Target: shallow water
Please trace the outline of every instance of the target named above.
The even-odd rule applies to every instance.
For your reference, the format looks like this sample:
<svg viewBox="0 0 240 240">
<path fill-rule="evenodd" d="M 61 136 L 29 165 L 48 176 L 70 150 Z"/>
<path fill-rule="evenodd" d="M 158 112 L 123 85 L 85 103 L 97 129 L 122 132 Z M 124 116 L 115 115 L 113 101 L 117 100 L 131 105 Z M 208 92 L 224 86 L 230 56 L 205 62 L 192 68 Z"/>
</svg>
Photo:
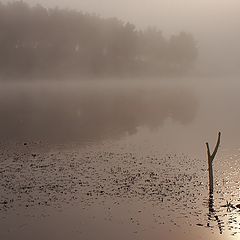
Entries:
<svg viewBox="0 0 240 240">
<path fill-rule="evenodd" d="M 239 180 L 239 126 L 240 111 L 237 107 L 239 84 L 233 80 L 229 81 L 227 87 L 222 80 L 213 80 L 198 80 L 179 82 L 118 83 L 114 82 L 92 83 L 12 84 L 2 84 L 0 89 L 1 135 L 0 153 L 1 157 L 0 173 L 1 177 L 0 197 L 0 239 L 177 239 L 204 239 L 208 238 L 219 239 L 240 238 L 240 212 L 236 206 L 240 203 Z M 208 196 L 208 175 L 205 142 L 209 141 L 212 148 L 215 143 L 218 131 L 222 131 L 221 146 L 214 164 L 215 174 L 215 184 L 214 201 Z"/>
</svg>

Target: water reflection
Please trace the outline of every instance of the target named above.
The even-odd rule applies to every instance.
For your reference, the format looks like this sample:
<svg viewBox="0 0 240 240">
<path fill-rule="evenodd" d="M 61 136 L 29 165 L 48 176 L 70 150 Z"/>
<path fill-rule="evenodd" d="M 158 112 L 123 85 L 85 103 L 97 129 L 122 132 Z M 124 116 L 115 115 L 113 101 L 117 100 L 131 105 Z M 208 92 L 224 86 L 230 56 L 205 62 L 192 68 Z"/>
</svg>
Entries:
<svg viewBox="0 0 240 240">
<path fill-rule="evenodd" d="M 193 121 L 197 111 L 198 104 L 195 96 L 190 90 L 183 87 L 157 86 L 152 87 L 146 86 L 130 87 L 107 85 L 68 84 L 56 84 L 46 85 L 42 84 L 28 85 L 20 84 L 22 85 L 12 85 L 2 86 L 0 90 L 0 134 L 2 139 L 7 138 L 37 138 L 57 141 L 74 140 L 85 141 L 89 139 L 96 140 L 118 137 L 126 133 L 131 134 L 136 133 L 139 126 L 146 126 L 150 128 L 155 128 L 161 126 L 168 117 L 182 124 L 187 124 Z"/>
<path fill-rule="evenodd" d="M 211 227 L 213 226 L 209 223 L 212 221 L 216 221 L 217 225 L 219 229 L 220 234 L 222 234 L 224 229 L 223 226 L 224 224 L 220 219 L 216 210 L 215 211 L 214 202 L 214 198 L 213 194 L 209 193 L 209 207 L 208 220 L 207 227 Z"/>
<path fill-rule="evenodd" d="M 209 193 L 208 204 L 207 223 L 207 227 L 211 229 L 213 232 L 217 232 L 226 236 L 233 236 L 240 233 L 240 216 L 239 191 L 238 182 L 239 168 L 238 164 L 239 158 L 239 153 L 232 154 L 227 157 L 225 156 L 217 162 L 216 171 L 216 190 L 213 194 L 210 190 Z M 215 193 L 215 199 L 213 198 Z"/>
<path fill-rule="evenodd" d="M 209 195 L 208 210 L 209 208 L 208 216 L 207 227 L 211 229 L 215 232 L 216 229 L 220 234 L 226 233 L 224 234 L 228 235 L 232 235 L 233 236 L 240 233 L 240 213 L 239 204 L 235 205 L 230 201 L 225 201 L 226 203 L 224 204 L 224 199 L 219 199 L 221 200 L 217 203 L 219 204 L 217 209 L 215 208 L 213 195 Z"/>
<path fill-rule="evenodd" d="M 114 210 L 124 201 L 129 201 L 135 209 L 127 208 L 124 223 L 134 230 L 136 224 L 143 237 L 145 232 L 151 232 L 153 226 L 161 230 L 159 226 L 180 232 L 181 228 L 193 234 L 196 229 L 207 234 L 215 233 L 215 239 L 240 233 L 240 215 L 239 208 L 240 194 L 238 185 L 240 150 L 233 152 L 225 149 L 227 126 L 235 126 L 227 121 L 222 109 L 217 113 L 211 110 L 221 106 L 211 103 L 207 97 L 202 98 L 208 103 L 201 108 L 202 112 L 197 116 L 198 100 L 190 88 L 165 85 L 148 86 L 144 85 L 132 86 L 95 84 L 43 85 L 45 84 L 1 86 L 0 93 L 0 130 L 2 139 L 31 138 L 49 139 L 47 141 L 65 141 L 72 140 L 85 141 L 119 137 L 125 134 L 135 134 L 140 126 L 146 126 L 153 129 L 164 126 L 160 131 L 164 143 L 172 132 L 171 143 L 178 138 L 177 144 L 180 145 L 181 152 L 175 152 L 172 147 L 166 155 L 162 153 L 162 146 L 154 135 L 153 140 L 156 146 L 155 151 L 144 149 L 142 143 L 136 142 L 133 148 L 127 148 L 123 141 L 114 148 L 109 142 L 100 149 L 93 145 L 88 148 L 66 149 L 46 151 L 38 151 L 32 144 L 0 145 L 2 162 L 0 168 L 2 183 L 0 188 L 1 198 L 2 216 L 10 216 L 9 212 L 29 211 L 33 216 L 38 216 L 36 209 L 41 213 L 48 208 L 60 208 L 68 204 L 76 204 L 78 210 L 86 207 L 86 211 L 92 210 L 89 218 L 96 217 L 92 206 L 97 204 L 97 199 L 106 205 L 105 213 L 108 218 L 119 220 L 119 215 Z M 224 130 L 223 145 L 214 164 L 215 176 L 214 195 L 207 192 L 208 187 L 207 162 L 205 157 L 200 159 L 190 144 L 200 147 L 203 153 L 203 142 L 214 132 L 213 128 Z M 184 142 L 193 153 L 191 157 L 183 151 L 180 142 Z M 168 126 L 164 125 L 166 119 L 171 119 L 178 123 Z M 6 225 L 5 231 L 7 236 L 12 224 Z M 109 211 L 109 199 L 114 200 Z M 136 201 L 140 205 L 136 211 L 135 207 Z M 201 205 L 207 196 L 206 205 Z M 100 226 L 104 222 L 100 215 Z M 188 125 L 188 130 L 180 125 Z M 66 227 L 71 228 L 66 219 Z M 108 230 L 110 222 L 105 222 Z M 204 110 L 207 105 L 211 111 Z M 83 228 L 87 235 L 89 230 Z M 182 131 L 176 131 L 178 126 Z M 229 124 L 223 125 L 224 120 Z M 20 233 L 16 230 L 16 237 Z M 98 237 L 93 239 L 107 239 Z M 19 221 L 19 227 L 23 221 Z M 80 237 L 76 234 L 76 240 Z"/>
</svg>

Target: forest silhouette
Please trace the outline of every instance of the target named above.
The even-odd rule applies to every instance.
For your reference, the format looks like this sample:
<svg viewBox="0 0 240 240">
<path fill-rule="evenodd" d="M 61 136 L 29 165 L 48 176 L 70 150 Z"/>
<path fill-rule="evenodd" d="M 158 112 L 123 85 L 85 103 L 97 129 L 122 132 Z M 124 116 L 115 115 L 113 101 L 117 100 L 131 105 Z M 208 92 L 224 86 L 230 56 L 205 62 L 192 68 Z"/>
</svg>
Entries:
<svg viewBox="0 0 240 240">
<path fill-rule="evenodd" d="M 91 78 L 157 76 L 175 75 L 184 74 L 190 71 L 193 67 L 197 57 L 197 48 L 196 43 L 193 37 L 190 33 L 181 32 L 166 38 L 160 31 L 155 28 L 148 28 L 145 30 L 138 30 L 133 24 L 124 22 L 115 18 L 103 18 L 97 15 L 84 13 L 74 10 L 54 8 L 50 9 L 39 5 L 31 6 L 22 1 L 17 1 L 4 4 L 0 2 L 0 79 L 59 79 L 74 78 L 78 79 Z"/>
</svg>

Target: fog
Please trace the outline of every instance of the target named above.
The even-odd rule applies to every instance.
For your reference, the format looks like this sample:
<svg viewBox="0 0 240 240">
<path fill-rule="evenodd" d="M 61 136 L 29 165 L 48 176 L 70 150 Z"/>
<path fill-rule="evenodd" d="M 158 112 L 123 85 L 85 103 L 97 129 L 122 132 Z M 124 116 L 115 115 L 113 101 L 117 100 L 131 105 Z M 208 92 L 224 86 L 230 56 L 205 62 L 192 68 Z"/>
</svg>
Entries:
<svg viewBox="0 0 240 240">
<path fill-rule="evenodd" d="M 42 140 L 52 143 L 63 143 L 76 141 L 80 143 L 97 142 L 101 140 L 105 140 L 119 138 L 125 135 L 133 135 L 137 133 L 139 127 L 145 126 L 149 129 L 156 130 L 164 124 L 168 118 L 182 125 L 186 125 L 190 123 L 194 120 L 198 107 L 197 99 L 190 89 L 178 86 L 168 86 L 133 84 L 129 85 L 106 82 L 101 84 L 97 83 L 75 84 L 77 83 L 64 84 L 54 83 L 50 84 L 44 83 L 33 84 L 25 83 L 2 84 L 0 92 L 0 135 L 2 140 L 23 140 L 27 141 L 38 140 Z"/>
<path fill-rule="evenodd" d="M 239 77 L 240 47 L 239 16 L 240 2 L 236 0 L 88 0 L 40 0 L 8 1 L 0 0 L 0 222 L 0 239 L 18 240 L 47 239 L 77 240 L 146 239 L 180 239 L 231 239 L 235 235 L 240 236 L 239 204 L 240 114 Z"/>
<path fill-rule="evenodd" d="M 57 6 L 63 8 L 67 8 L 79 10 L 91 13 L 95 13 L 104 17 L 117 17 L 125 21 L 129 21 L 141 29 L 150 26 L 155 26 L 167 35 L 181 31 L 192 32 L 197 41 L 200 52 L 198 69 L 201 73 L 215 75 L 221 75 L 226 74 L 230 75 L 239 74 L 239 67 L 240 51 L 238 45 L 240 39 L 240 35 L 238 26 L 240 13 L 239 15 L 240 2 L 236 0 L 223 0 L 219 1 L 215 0 L 205 0 L 201 1 L 193 0 L 175 0 L 169 1 L 165 0 L 157 1 L 159 0 L 140 1 L 134 0 L 130 1 L 124 0 L 121 1 L 117 0 L 112 1 L 108 0 L 100 0 L 102 1 L 92 0 L 86 1 L 70 0 L 66 1 L 62 0 L 25 0 L 31 4 L 40 3 L 44 6 L 52 7 Z"/>
</svg>

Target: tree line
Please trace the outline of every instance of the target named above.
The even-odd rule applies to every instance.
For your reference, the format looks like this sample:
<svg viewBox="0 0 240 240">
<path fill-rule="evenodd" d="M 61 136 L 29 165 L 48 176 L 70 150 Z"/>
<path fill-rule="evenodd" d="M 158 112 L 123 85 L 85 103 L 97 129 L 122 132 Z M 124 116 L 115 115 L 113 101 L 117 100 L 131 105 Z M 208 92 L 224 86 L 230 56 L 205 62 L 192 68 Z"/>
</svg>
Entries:
<svg viewBox="0 0 240 240">
<path fill-rule="evenodd" d="M 133 24 L 124 22 L 115 18 L 105 18 L 92 14 L 88 14 L 73 10 L 54 8 L 50 9 L 39 5 L 31 6 L 22 1 L 17 1 L 4 4 L 0 2 L 0 76 L 2 79 L 17 78 L 65 78 L 70 77 L 74 78 L 89 77 L 110 77 L 143 76 L 147 75 L 158 76 L 173 74 L 183 74 L 191 70 L 197 57 L 197 48 L 195 40 L 191 34 L 183 32 L 171 36 L 167 39 L 158 29 L 152 28 L 148 28 L 144 30 L 137 30 Z"/>
</svg>

